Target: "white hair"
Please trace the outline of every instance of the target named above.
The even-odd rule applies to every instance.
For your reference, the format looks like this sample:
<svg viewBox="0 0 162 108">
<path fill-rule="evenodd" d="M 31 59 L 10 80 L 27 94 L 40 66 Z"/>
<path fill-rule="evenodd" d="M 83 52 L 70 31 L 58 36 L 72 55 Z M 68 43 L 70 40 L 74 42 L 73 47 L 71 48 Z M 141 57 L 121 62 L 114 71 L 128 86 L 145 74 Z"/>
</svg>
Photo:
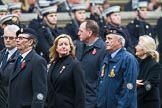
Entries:
<svg viewBox="0 0 162 108">
<path fill-rule="evenodd" d="M 122 43 L 123 48 L 125 45 L 125 41 L 124 37 L 118 34 L 116 34 L 116 35 L 118 39 L 121 39 Z"/>
<path fill-rule="evenodd" d="M 4 28 L 4 32 L 10 31 L 15 33 L 20 29 L 17 25 L 11 24 L 13 25 L 8 25 Z"/>
</svg>

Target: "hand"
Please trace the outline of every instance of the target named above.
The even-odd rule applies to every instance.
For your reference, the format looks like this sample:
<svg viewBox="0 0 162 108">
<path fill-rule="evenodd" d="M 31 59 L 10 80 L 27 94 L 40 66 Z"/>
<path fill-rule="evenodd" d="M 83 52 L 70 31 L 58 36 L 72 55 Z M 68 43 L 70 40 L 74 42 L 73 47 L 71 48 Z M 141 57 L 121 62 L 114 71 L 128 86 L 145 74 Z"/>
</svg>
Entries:
<svg viewBox="0 0 162 108">
<path fill-rule="evenodd" d="M 143 80 L 136 80 L 137 87 L 142 86 L 144 85 Z"/>
</svg>

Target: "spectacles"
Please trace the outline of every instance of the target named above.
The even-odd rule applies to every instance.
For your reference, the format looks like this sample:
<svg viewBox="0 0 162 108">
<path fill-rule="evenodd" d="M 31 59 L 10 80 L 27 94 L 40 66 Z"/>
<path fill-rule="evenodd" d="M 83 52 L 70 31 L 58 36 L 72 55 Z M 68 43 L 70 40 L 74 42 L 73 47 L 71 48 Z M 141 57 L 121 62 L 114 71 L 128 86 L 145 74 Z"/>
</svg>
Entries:
<svg viewBox="0 0 162 108">
<path fill-rule="evenodd" d="M 26 39 L 32 39 L 28 37 L 17 37 L 15 38 L 21 40 Z"/>
<path fill-rule="evenodd" d="M 16 37 L 7 36 L 3 36 L 3 37 L 5 40 L 9 39 L 10 40 L 14 40 L 15 38 Z"/>
</svg>

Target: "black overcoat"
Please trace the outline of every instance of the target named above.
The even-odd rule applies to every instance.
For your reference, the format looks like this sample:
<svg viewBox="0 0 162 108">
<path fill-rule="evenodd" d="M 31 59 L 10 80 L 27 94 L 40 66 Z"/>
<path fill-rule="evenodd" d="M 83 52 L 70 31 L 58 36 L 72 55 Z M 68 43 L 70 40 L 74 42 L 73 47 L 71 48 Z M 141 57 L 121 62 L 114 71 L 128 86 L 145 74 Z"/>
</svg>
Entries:
<svg viewBox="0 0 162 108">
<path fill-rule="evenodd" d="M 14 68 L 10 78 L 9 87 L 8 106 L 9 104 L 8 108 L 43 108 L 46 97 L 47 91 L 47 65 L 46 61 L 33 50 L 31 50 L 24 59 L 21 64 L 22 65 L 17 66 L 16 61 L 13 65 Z"/>
<path fill-rule="evenodd" d="M 67 56 L 60 66 L 59 66 L 58 70 L 54 71 L 53 71 L 55 67 L 56 64 L 51 64 L 48 74 L 48 94 L 47 98 L 48 102 L 48 108 L 84 108 L 85 106 L 85 76 L 83 71 L 80 66 L 79 62 L 75 60 L 70 56 Z M 55 74 L 52 73 L 56 72 L 55 73 Z M 51 76 L 54 75 L 56 76 Z"/>
</svg>

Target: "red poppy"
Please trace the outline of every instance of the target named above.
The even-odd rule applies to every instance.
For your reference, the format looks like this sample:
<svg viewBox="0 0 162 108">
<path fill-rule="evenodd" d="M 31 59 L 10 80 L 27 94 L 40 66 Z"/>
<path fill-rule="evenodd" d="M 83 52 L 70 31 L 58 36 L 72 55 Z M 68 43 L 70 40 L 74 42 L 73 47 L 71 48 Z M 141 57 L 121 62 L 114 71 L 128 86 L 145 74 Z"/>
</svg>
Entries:
<svg viewBox="0 0 162 108">
<path fill-rule="evenodd" d="M 97 49 L 93 49 L 92 54 L 95 55 L 97 51 L 95 50 Z"/>
<path fill-rule="evenodd" d="M 22 61 L 21 66 L 21 68 L 24 68 L 25 66 L 25 61 Z"/>
</svg>

